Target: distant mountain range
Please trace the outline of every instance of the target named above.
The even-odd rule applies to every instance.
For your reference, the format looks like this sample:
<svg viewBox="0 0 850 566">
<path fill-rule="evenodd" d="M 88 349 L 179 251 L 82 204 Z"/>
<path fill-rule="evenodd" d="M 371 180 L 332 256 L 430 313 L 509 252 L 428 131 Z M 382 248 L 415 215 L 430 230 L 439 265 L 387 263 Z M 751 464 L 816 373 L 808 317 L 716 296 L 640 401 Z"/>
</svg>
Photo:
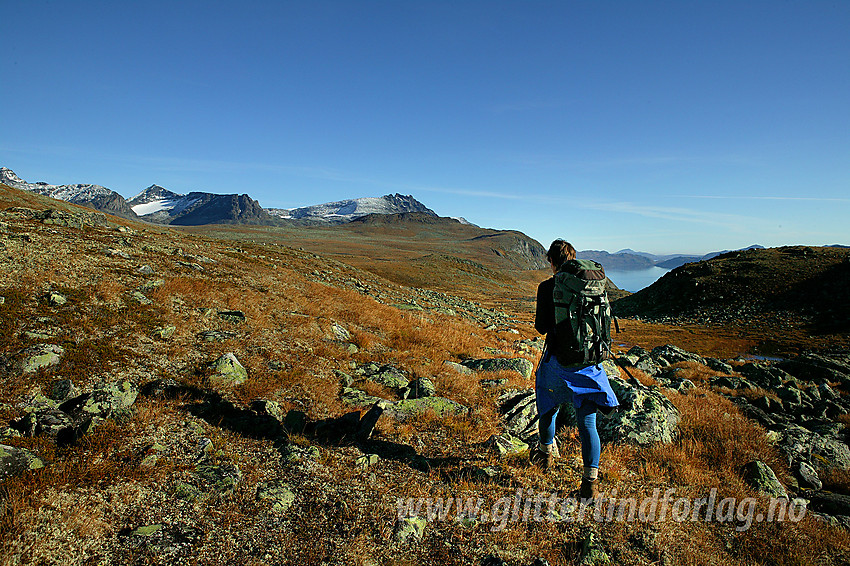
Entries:
<svg viewBox="0 0 850 566">
<path fill-rule="evenodd" d="M 727 250 L 712 252 L 701 256 L 689 255 L 657 255 L 645 252 L 640 252 L 629 249 L 624 249 L 612 254 L 603 250 L 586 250 L 577 252 L 577 258 L 582 259 L 590 259 L 600 262 L 607 270 L 626 271 L 648 269 L 654 267 L 658 267 L 666 269 L 673 269 L 686 264 L 710 259 L 731 251 L 740 251 L 754 249 L 764 249 L 762 245 L 755 244 L 739 250 Z"/>
<path fill-rule="evenodd" d="M 311 225 L 342 224 L 370 214 L 388 215 L 415 212 L 437 217 L 435 212 L 411 196 L 399 194 L 353 199 L 292 209 L 265 209 L 247 194 L 230 194 L 224 195 L 204 192 L 176 193 L 156 184 L 150 186 L 128 201 L 118 193 L 100 185 L 86 184 L 52 185 L 43 182 L 31 183 L 23 180 L 10 169 L 3 167 L 0 171 L 0 183 L 19 189 L 84 206 L 126 218 L 154 223 L 189 226 L 211 224 L 250 224 L 269 225 L 288 224 Z M 469 224 L 464 218 L 453 218 L 460 224 Z"/>
</svg>

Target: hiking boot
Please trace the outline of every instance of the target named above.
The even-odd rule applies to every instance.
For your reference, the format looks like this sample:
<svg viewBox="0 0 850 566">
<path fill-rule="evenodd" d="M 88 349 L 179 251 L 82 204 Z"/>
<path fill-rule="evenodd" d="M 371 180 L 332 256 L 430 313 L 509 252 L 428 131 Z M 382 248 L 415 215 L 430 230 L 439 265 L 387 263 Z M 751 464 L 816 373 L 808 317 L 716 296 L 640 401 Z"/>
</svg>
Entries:
<svg viewBox="0 0 850 566">
<path fill-rule="evenodd" d="M 592 480 L 583 478 L 580 487 L 578 491 L 578 495 L 581 500 L 596 499 L 599 497 L 598 478 Z"/>
<path fill-rule="evenodd" d="M 557 453 L 557 448 L 555 444 L 546 445 L 542 445 L 538 443 L 537 447 L 531 449 L 529 456 L 529 462 L 546 470 L 553 467 L 555 458 Z"/>
</svg>

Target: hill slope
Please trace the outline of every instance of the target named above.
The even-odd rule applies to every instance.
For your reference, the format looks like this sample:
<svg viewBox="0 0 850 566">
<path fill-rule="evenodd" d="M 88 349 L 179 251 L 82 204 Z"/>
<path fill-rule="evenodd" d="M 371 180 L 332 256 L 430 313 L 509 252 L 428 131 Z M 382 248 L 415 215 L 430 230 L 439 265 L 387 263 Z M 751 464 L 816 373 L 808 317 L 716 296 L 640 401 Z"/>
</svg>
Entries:
<svg viewBox="0 0 850 566">
<path fill-rule="evenodd" d="M 804 322 L 819 332 L 850 332 L 850 251 L 842 248 L 793 246 L 780 248 L 754 249 L 727 253 L 706 261 L 684 265 L 665 275 L 649 287 L 614 303 L 615 313 L 621 316 L 639 316 L 657 319 L 670 318 L 683 318 L 715 322 L 750 322 L 772 316 Z"/>
</svg>

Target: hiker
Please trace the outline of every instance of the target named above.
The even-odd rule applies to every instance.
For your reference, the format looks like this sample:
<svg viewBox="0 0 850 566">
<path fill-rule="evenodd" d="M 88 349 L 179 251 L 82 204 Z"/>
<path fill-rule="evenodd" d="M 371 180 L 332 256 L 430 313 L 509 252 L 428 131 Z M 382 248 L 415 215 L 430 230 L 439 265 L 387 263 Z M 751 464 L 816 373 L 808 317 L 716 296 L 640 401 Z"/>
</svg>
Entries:
<svg viewBox="0 0 850 566">
<path fill-rule="evenodd" d="M 555 458 L 560 457 L 555 439 L 556 418 L 561 404 L 572 403 L 575 408 L 584 468 L 578 495 L 583 499 L 598 497 L 598 470 L 601 448 L 596 422 L 596 410 L 608 413 L 619 404 L 602 366 L 597 364 L 610 355 L 610 309 L 605 292 L 606 279 L 601 264 L 588 260 L 575 260 L 576 249 L 568 242 L 557 238 L 546 253 L 554 276 L 539 284 L 536 304 L 535 329 L 546 336 L 544 352 L 536 373 L 536 404 L 539 417 L 539 443 L 531 449 L 530 460 L 546 469 L 552 466 Z"/>
</svg>

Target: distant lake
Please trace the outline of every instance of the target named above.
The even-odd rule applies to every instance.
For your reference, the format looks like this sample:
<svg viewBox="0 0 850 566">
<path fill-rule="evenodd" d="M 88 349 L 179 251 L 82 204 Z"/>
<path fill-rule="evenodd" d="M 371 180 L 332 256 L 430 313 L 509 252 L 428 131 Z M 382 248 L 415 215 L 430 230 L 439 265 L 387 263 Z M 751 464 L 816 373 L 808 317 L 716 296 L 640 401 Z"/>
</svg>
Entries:
<svg viewBox="0 0 850 566">
<path fill-rule="evenodd" d="M 670 270 L 654 266 L 646 269 L 630 270 L 606 270 L 606 274 L 611 281 L 620 288 L 632 292 L 636 292 L 650 285 Z"/>
</svg>

